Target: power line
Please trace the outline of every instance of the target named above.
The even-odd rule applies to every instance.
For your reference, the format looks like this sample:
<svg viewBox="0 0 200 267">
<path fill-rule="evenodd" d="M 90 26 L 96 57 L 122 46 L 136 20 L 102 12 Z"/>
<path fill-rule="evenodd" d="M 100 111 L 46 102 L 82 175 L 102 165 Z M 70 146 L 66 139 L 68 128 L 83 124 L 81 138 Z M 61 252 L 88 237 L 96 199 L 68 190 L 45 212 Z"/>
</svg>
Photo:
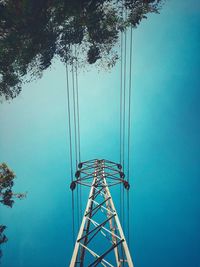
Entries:
<svg viewBox="0 0 200 267">
<path fill-rule="evenodd" d="M 128 145 L 127 149 L 128 153 L 127 154 L 127 180 L 129 183 L 130 169 L 130 143 L 131 119 L 131 100 L 132 78 L 132 48 L 133 36 L 132 32 L 133 30 L 131 26 L 130 33 L 130 52 L 129 77 L 129 93 L 128 110 Z M 129 241 L 130 223 L 130 200 L 129 191 L 127 191 L 127 225 L 128 239 L 128 243 L 129 245 Z"/>
<path fill-rule="evenodd" d="M 122 83 L 123 75 L 123 33 L 121 32 L 121 52 L 120 69 L 120 134 L 119 132 L 120 138 L 120 164 L 122 164 L 122 105 L 123 87 Z M 122 189 L 122 184 L 120 184 L 120 219 L 122 222 Z"/>
<path fill-rule="evenodd" d="M 129 93 L 128 110 L 128 149 L 127 147 L 128 151 L 127 164 L 127 178 L 129 182 L 129 180 L 130 158 L 130 133 L 131 117 L 131 95 L 132 83 L 131 85 L 132 81 L 132 40 L 133 38 L 132 33 L 132 29 L 131 27 L 130 34 L 130 57 L 129 74 Z"/>
<path fill-rule="evenodd" d="M 124 157 L 125 153 L 125 128 L 126 124 L 125 122 L 126 118 L 125 114 L 126 116 L 126 59 L 127 55 L 126 51 L 127 41 L 127 37 L 126 30 L 125 28 L 124 35 L 124 71 L 123 88 L 124 86 L 123 91 L 123 125 L 122 142 L 122 156 L 123 154 L 122 159 L 122 164 L 124 168 L 125 155 Z"/>
<path fill-rule="evenodd" d="M 79 103 L 79 94 L 78 77 L 78 73 L 77 68 L 78 70 L 77 52 L 76 45 L 75 47 L 75 59 L 76 57 L 75 72 L 76 88 L 76 95 L 77 111 L 77 125 L 78 141 L 78 161 L 81 162 L 81 158 L 80 143 L 80 120 Z"/>
<path fill-rule="evenodd" d="M 74 132 L 75 150 L 75 154 L 76 168 L 78 168 L 78 152 L 77 135 L 77 114 L 76 91 L 75 93 L 76 88 L 75 83 L 74 66 L 74 55 L 72 55 L 72 63 L 71 67 L 72 77 L 72 83 L 73 101 L 73 108 L 74 126 Z M 80 207 L 79 190 L 79 186 L 76 187 L 78 187 L 77 190 L 77 221 L 78 229 L 80 222 Z"/>
<path fill-rule="evenodd" d="M 78 161 L 78 153 L 77 149 L 78 151 L 77 144 L 77 130 L 76 113 L 76 106 L 75 93 L 75 89 L 74 72 L 74 57 L 72 60 L 71 70 L 72 74 L 72 84 L 73 100 L 73 110 L 74 126 L 74 133 L 75 149 L 75 153 L 76 167 L 77 169 Z"/>
<path fill-rule="evenodd" d="M 67 90 L 67 97 L 68 115 L 68 123 L 69 135 L 69 139 L 70 157 L 70 167 L 71 179 L 71 183 L 73 180 L 73 171 L 72 154 L 72 137 L 71 120 L 70 102 L 69 87 L 69 83 L 68 66 L 66 62 L 66 72 Z M 72 190 L 72 225 L 73 243 L 75 243 L 75 232 L 74 223 L 75 219 L 74 208 L 74 194 Z"/>
<path fill-rule="evenodd" d="M 123 82 L 123 124 L 122 141 L 122 165 L 125 170 L 125 142 L 126 130 L 125 132 L 126 126 L 126 70 L 127 50 L 126 52 L 127 46 L 127 30 L 125 27 L 124 34 L 124 70 L 123 68 L 124 73 Z M 122 190 L 123 200 L 122 204 L 123 208 L 123 216 L 122 223 L 123 221 L 123 226 L 125 229 L 125 199 L 124 186 Z M 126 21 L 127 16 L 127 12 L 125 9 L 124 15 Z"/>
<path fill-rule="evenodd" d="M 76 96 L 77 118 L 77 127 L 78 143 L 78 162 L 81 162 L 81 158 L 80 143 L 80 120 L 79 103 L 79 95 L 78 78 L 78 70 L 77 72 L 78 67 L 77 50 L 76 45 L 75 48 L 75 58 L 76 62 L 75 67 L 75 75 L 76 87 L 75 85 L 76 91 Z M 79 198 L 79 202 L 80 216 L 82 216 L 82 187 L 80 187 Z"/>
</svg>

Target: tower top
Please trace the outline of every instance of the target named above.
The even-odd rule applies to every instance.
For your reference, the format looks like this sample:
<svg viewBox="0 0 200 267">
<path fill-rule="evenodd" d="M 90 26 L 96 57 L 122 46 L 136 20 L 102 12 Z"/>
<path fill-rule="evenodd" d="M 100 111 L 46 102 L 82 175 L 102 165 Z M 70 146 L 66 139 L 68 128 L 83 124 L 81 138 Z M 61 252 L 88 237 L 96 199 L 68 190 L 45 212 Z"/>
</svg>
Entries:
<svg viewBox="0 0 200 267">
<path fill-rule="evenodd" d="M 125 175 L 122 169 L 122 165 L 105 159 L 94 159 L 83 162 L 78 163 L 78 168 L 75 174 L 75 178 L 73 182 L 72 182 L 70 186 L 71 190 L 73 190 L 76 188 L 76 184 L 78 184 L 86 186 L 91 187 L 93 181 L 96 176 L 96 182 L 97 180 L 96 187 L 104 186 L 103 185 L 103 184 L 99 182 L 104 178 L 106 178 L 107 184 L 108 187 L 117 185 L 123 183 L 125 189 L 129 190 L 130 186 L 128 182 L 125 179 Z"/>
</svg>

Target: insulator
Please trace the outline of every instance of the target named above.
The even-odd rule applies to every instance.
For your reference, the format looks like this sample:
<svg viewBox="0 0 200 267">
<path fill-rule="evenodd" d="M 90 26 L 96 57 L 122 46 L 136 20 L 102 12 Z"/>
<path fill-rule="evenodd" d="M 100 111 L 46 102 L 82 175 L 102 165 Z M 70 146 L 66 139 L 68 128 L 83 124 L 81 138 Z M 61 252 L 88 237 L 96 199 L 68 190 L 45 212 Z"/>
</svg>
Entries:
<svg viewBox="0 0 200 267">
<path fill-rule="evenodd" d="M 130 183 L 129 185 L 128 181 L 124 181 L 124 188 L 128 190 L 130 189 Z"/>
<path fill-rule="evenodd" d="M 80 170 L 76 171 L 75 176 L 77 178 L 79 178 L 80 174 L 80 171 L 78 171 Z"/>
<path fill-rule="evenodd" d="M 122 172 L 118 172 L 120 173 L 120 177 L 123 178 L 125 177 L 125 174 Z"/>
<path fill-rule="evenodd" d="M 78 165 L 78 168 L 81 169 L 83 165 L 84 164 L 80 162 Z"/>
<path fill-rule="evenodd" d="M 70 185 L 70 189 L 73 191 L 76 187 L 76 185 L 75 181 L 72 181 Z"/>
<path fill-rule="evenodd" d="M 122 169 L 122 165 L 121 164 L 117 164 L 118 169 L 122 170 L 120 169 Z"/>
</svg>

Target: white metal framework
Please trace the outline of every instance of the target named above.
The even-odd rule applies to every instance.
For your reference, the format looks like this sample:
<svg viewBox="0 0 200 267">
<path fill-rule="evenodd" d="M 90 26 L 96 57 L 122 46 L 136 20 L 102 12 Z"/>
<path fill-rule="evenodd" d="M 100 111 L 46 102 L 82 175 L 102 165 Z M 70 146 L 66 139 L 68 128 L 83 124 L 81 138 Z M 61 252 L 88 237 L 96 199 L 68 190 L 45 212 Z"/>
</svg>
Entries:
<svg viewBox="0 0 200 267">
<path fill-rule="evenodd" d="M 122 168 L 120 164 L 105 160 L 97 160 L 95 159 L 78 164 L 79 168 L 76 173 L 76 179 L 71 184 L 71 189 L 74 190 L 77 184 L 79 184 L 91 187 L 89 196 L 86 208 L 75 245 L 71 260 L 70 267 L 78 266 L 83 267 L 91 267 L 99 265 L 105 267 L 109 266 L 112 267 L 116 266 L 119 267 L 126 266 L 133 267 L 133 264 L 129 250 L 116 210 L 110 193 L 109 187 L 122 183 L 127 190 L 129 189 L 129 183 L 124 180 L 124 174 L 121 170 Z"/>
</svg>

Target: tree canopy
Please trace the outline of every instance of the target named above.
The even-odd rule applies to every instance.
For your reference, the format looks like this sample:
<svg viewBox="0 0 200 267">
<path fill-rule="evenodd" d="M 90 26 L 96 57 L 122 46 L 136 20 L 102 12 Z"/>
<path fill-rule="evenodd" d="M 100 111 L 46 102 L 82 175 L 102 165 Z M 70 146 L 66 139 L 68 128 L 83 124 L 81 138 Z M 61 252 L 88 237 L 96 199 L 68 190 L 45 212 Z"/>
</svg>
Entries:
<svg viewBox="0 0 200 267">
<path fill-rule="evenodd" d="M 41 77 L 43 71 L 49 67 L 55 57 L 59 58 L 61 61 L 71 63 L 74 57 L 78 58 L 79 62 L 93 64 L 104 59 L 109 66 L 113 66 L 118 57 L 114 47 L 118 40 L 120 32 L 125 30 L 129 26 L 136 27 L 140 22 L 149 13 L 158 13 L 160 6 L 162 0 L 78 0 L 0 0 L 0 96 L 8 100 L 17 96 L 21 92 L 22 83 L 33 78 Z"/>
<path fill-rule="evenodd" d="M 11 171 L 5 163 L 1 163 L 0 166 L 0 203 L 8 207 L 12 207 L 14 203 L 14 198 L 18 198 L 21 199 L 25 197 L 27 195 L 23 193 L 14 193 L 12 190 L 13 184 L 14 186 L 14 181 L 15 175 L 12 170 Z M 2 225 L 0 225 L 0 245 L 4 243 L 8 240 L 4 233 L 4 231 L 6 228 L 6 226 Z M 2 256 L 2 252 L 0 248 L 0 257 Z"/>
</svg>

